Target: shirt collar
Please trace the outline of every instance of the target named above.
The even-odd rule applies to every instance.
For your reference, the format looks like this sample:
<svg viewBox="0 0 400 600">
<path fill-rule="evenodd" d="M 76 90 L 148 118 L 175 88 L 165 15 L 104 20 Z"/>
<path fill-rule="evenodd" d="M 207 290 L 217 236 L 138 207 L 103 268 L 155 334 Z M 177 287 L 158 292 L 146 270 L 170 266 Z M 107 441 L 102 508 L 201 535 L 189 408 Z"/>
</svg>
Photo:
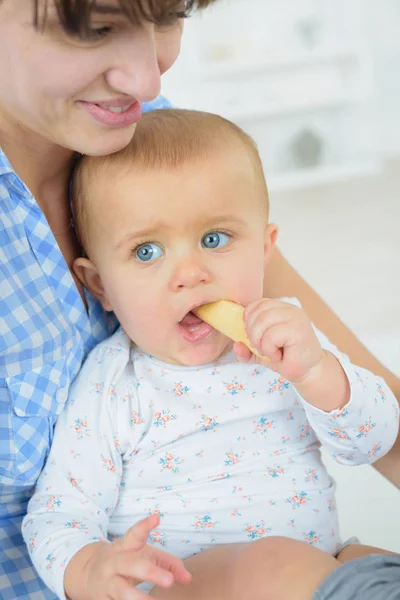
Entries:
<svg viewBox="0 0 400 600">
<path fill-rule="evenodd" d="M 9 161 L 1 147 L 0 148 L 0 176 L 8 174 L 14 173 L 14 171 Z"/>
<path fill-rule="evenodd" d="M 8 186 L 14 187 L 20 198 L 23 198 L 28 205 L 37 207 L 36 201 L 34 199 L 30 191 L 22 180 L 13 168 L 9 160 L 4 152 L 0 146 L 0 181 L 2 176 L 8 176 L 9 180 Z"/>
</svg>

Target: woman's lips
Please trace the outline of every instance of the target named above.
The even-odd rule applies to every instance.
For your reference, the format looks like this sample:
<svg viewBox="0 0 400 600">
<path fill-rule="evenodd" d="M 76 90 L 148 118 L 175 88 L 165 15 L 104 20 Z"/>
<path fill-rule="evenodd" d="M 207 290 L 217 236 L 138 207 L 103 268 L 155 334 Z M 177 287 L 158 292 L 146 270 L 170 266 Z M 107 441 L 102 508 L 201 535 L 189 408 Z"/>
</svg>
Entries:
<svg viewBox="0 0 400 600">
<path fill-rule="evenodd" d="M 130 102 L 127 99 L 124 106 L 121 101 L 97 104 L 92 102 L 80 101 L 80 103 L 94 119 L 104 125 L 112 127 L 122 127 L 130 125 L 139 121 L 142 113 L 142 107 L 140 102 L 136 101 Z"/>
<path fill-rule="evenodd" d="M 215 331 L 213 327 L 203 321 L 191 312 L 188 312 L 185 316 L 178 324 L 178 329 L 180 334 L 184 340 L 191 343 L 195 343 L 203 340 L 213 333 Z"/>
</svg>

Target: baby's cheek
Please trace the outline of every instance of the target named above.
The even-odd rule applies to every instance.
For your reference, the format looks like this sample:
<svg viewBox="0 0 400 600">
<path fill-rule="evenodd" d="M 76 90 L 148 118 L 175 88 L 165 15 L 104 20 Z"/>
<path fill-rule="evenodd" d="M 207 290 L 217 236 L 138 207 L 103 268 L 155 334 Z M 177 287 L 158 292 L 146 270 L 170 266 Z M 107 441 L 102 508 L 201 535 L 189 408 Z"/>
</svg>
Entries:
<svg viewBox="0 0 400 600">
<path fill-rule="evenodd" d="M 260 269 L 263 267 L 258 267 L 258 272 L 250 267 L 247 273 L 238 273 L 235 284 L 235 295 L 234 300 L 244 306 L 246 306 L 252 302 L 263 297 L 263 282 L 264 280 L 262 270 L 260 275 Z"/>
<path fill-rule="evenodd" d="M 255 248 L 251 248 L 239 258 L 240 259 L 235 261 L 235 265 L 232 271 L 234 275 L 233 283 L 238 291 L 242 295 L 243 301 L 243 305 L 262 297 L 265 267 L 264 262 L 264 257 L 263 253 Z"/>
<path fill-rule="evenodd" d="M 170 330 L 171 324 L 168 322 L 167 317 L 161 306 L 155 307 L 150 304 L 149 305 L 133 306 L 128 319 L 129 323 L 129 332 L 127 332 L 136 344 L 143 347 L 152 347 L 156 348 L 162 345 L 166 333 Z"/>
</svg>

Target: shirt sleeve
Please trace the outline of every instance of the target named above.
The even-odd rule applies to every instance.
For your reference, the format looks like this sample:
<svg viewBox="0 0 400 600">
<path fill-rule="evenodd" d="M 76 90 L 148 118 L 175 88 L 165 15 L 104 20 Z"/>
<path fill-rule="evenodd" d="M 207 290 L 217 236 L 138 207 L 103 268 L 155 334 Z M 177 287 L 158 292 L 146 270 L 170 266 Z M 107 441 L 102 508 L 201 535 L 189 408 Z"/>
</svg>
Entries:
<svg viewBox="0 0 400 600">
<path fill-rule="evenodd" d="M 350 387 L 350 400 L 343 408 L 329 412 L 325 412 L 311 405 L 299 396 L 301 402 L 310 424 L 321 442 L 335 460 L 340 464 L 353 465 L 368 463 L 372 463 L 386 454 L 394 444 L 399 430 L 399 405 L 394 395 L 381 377 L 376 376 L 366 369 L 354 366 L 346 355 L 342 354 L 322 333 L 316 330 L 317 335 L 322 347 L 333 354 L 339 361 L 348 379 Z"/>
<path fill-rule="evenodd" d="M 68 404 L 58 420 L 49 457 L 28 507 L 28 513 L 23 522 L 22 531 L 34 565 L 44 581 L 61 599 L 65 600 L 64 585 L 64 572 L 69 561 L 76 552 L 89 543 L 107 539 L 108 522 L 117 504 L 122 475 L 122 450 L 123 440 L 119 439 L 116 388 L 124 383 L 120 373 L 124 371 L 125 353 L 119 348 L 101 347 L 90 354 L 72 387 Z M 122 403 L 123 408 L 130 403 Z"/>
</svg>

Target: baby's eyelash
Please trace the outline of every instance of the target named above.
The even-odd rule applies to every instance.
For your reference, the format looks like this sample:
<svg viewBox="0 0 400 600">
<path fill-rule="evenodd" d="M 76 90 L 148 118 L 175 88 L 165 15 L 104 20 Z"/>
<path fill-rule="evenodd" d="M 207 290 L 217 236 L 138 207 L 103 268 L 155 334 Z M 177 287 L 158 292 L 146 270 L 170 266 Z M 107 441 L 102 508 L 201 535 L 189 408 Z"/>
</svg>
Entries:
<svg viewBox="0 0 400 600">
<path fill-rule="evenodd" d="M 212 229 L 205 233 L 203 236 L 204 237 L 213 233 L 222 234 L 226 235 L 230 238 L 232 239 L 234 236 L 234 234 L 230 231 L 223 229 L 218 228 L 216 229 Z"/>
<path fill-rule="evenodd" d="M 153 244 L 157 243 L 152 240 L 145 240 L 135 243 L 134 247 L 130 250 L 131 255 L 135 255 L 135 254 L 140 247 L 147 244 Z"/>
</svg>

